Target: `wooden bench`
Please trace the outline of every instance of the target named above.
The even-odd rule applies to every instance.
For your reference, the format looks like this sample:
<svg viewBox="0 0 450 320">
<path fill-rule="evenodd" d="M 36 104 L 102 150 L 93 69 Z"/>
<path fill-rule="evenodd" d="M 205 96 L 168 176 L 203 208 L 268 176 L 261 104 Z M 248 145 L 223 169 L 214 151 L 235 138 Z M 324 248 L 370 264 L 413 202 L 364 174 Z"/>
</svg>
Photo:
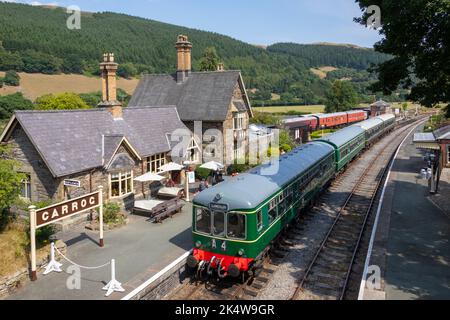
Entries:
<svg viewBox="0 0 450 320">
<path fill-rule="evenodd" d="M 181 212 L 182 209 L 184 205 L 180 199 L 179 198 L 175 198 L 175 199 L 170 200 L 159 205 L 153 209 L 153 215 L 150 217 L 152 218 L 154 223 L 162 223 L 163 220 L 173 216 L 175 214 Z"/>
</svg>

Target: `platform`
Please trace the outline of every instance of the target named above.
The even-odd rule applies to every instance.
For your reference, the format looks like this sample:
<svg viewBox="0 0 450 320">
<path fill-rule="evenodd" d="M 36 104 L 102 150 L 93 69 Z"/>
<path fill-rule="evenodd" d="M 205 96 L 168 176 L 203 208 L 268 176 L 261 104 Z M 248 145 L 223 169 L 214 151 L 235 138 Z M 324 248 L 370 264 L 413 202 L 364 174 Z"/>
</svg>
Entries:
<svg viewBox="0 0 450 320">
<path fill-rule="evenodd" d="M 378 265 L 381 270 L 381 290 L 370 290 L 365 288 L 361 298 L 366 300 L 381 299 L 391 300 L 442 299 L 450 299 L 450 217 L 449 213 L 450 203 L 450 173 L 447 169 L 442 176 L 439 195 L 429 195 L 428 181 L 420 179 L 419 173 L 421 168 L 425 165 L 423 158 L 424 153 L 413 146 L 411 134 L 400 149 L 392 169 L 383 200 L 375 236 L 374 246 L 370 256 L 370 261 L 368 265 Z M 420 132 L 420 128 L 415 132 Z"/>
<path fill-rule="evenodd" d="M 70 263 L 64 262 L 63 267 L 64 272 L 60 274 L 52 273 L 46 276 L 39 274 L 37 282 L 28 282 L 16 293 L 6 298 L 24 300 L 32 299 L 45 300 L 81 300 L 120 299 L 173 261 L 184 253 L 192 248 L 191 224 L 192 220 L 192 203 L 187 203 L 184 207 L 182 212 L 166 220 L 161 224 L 154 224 L 144 217 L 131 215 L 129 224 L 119 229 L 105 232 L 105 248 L 98 247 L 98 233 L 89 231 L 80 227 L 62 234 L 62 239 L 68 245 L 67 254 L 70 259 L 79 264 L 87 266 L 99 266 L 113 258 L 116 260 L 116 279 L 121 282 L 125 293 L 114 293 L 108 298 L 104 297 L 105 292 L 101 289 L 110 279 L 110 268 L 108 267 L 97 270 L 81 270 L 81 290 L 69 290 L 65 284 L 70 276 L 66 271 Z"/>
</svg>

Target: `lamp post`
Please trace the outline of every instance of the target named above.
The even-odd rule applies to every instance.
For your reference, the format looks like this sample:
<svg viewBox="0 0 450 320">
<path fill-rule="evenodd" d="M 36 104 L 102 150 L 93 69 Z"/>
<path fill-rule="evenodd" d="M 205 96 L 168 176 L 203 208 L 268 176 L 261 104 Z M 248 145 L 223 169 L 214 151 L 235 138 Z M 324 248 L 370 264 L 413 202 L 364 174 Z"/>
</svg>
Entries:
<svg viewBox="0 0 450 320">
<path fill-rule="evenodd" d="M 183 162 L 185 174 L 185 201 L 188 202 L 190 201 L 189 186 L 189 179 L 188 175 L 190 162 L 189 161 L 185 161 Z"/>
</svg>

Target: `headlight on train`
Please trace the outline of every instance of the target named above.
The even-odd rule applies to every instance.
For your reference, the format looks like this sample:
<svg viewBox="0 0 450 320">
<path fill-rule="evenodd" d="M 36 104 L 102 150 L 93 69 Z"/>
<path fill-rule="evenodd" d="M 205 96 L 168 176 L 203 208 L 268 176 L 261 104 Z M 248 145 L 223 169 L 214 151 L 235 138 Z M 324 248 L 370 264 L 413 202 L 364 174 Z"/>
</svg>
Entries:
<svg viewBox="0 0 450 320">
<path fill-rule="evenodd" d="M 202 244 L 200 241 L 197 241 L 195 244 L 197 248 L 200 248 Z"/>
<path fill-rule="evenodd" d="M 239 249 L 238 254 L 239 256 L 243 256 L 245 254 L 245 250 L 243 249 Z"/>
</svg>

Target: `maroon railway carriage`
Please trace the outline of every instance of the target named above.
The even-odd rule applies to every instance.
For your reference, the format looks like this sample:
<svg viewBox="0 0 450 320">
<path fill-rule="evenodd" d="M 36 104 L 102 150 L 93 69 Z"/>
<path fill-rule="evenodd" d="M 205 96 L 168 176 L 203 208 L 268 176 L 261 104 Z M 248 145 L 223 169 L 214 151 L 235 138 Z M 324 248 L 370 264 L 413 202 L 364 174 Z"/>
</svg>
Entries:
<svg viewBox="0 0 450 320">
<path fill-rule="evenodd" d="M 367 112 L 363 110 L 356 110 L 352 111 L 348 111 L 347 113 L 348 117 L 348 124 L 351 124 L 356 122 L 360 122 L 366 120 L 367 116 Z"/>
<path fill-rule="evenodd" d="M 346 125 L 347 123 L 347 113 L 345 112 L 339 112 L 335 113 L 325 114 L 319 115 L 315 115 L 315 116 L 318 120 L 318 127 L 317 129 L 338 127 L 339 126 Z"/>
</svg>

